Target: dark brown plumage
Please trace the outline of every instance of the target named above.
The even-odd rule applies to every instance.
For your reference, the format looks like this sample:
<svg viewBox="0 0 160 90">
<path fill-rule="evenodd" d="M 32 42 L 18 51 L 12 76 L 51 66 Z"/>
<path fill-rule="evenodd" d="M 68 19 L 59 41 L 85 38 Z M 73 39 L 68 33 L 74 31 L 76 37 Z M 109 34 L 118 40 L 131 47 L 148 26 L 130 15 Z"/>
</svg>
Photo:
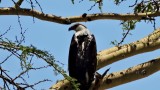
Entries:
<svg viewBox="0 0 160 90">
<path fill-rule="evenodd" d="M 71 42 L 69 53 L 68 63 L 69 75 L 74 78 L 77 79 L 78 83 L 82 84 L 79 86 L 80 90 L 88 90 L 91 85 L 91 84 L 94 79 L 94 74 L 96 70 L 97 61 L 96 54 L 97 56 L 96 43 L 95 38 L 93 34 L 90 33 L 88 29 L 84 25 L 80 24 L 75 24 L 68 29 L 71 30 L 75 30 L 76 32 L 73 36 Z"/>
</svg>

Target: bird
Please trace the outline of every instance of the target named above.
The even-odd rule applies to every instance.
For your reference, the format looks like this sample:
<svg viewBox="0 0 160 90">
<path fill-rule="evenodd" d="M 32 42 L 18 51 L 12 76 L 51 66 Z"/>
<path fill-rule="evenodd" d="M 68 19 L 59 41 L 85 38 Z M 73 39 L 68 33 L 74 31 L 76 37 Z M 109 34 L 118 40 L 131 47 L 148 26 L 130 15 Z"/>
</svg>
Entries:
<svg viewBox="0 0 160 90">
<path fill-rule="evenodd" d="M 71 30 L 75 31 L 74 35 L 72 37 L 69 50 L 68 63 L 69 76 L 76 79 L 79 84 L 80 84 L 79 89 L 82 90 L 89 90 L 90 86 L 91 86 L 92 82 L 94 79 L 94 75 L 96 71 L 97 61 L 97 52 L 95 36 L 89 31 L 85 25 L 79 23 L 75 23 L 77 24 L 72 25 L 69 29 L 70 32 Z"/>
</svg>

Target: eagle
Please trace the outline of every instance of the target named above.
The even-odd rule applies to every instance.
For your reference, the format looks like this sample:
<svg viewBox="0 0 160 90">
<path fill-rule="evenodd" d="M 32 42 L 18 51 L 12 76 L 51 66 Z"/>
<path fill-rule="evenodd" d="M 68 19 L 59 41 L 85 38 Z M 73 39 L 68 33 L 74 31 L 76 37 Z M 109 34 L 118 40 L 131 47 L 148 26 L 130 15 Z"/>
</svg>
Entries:
<svg viewBox="0 0 160 90">
<path fill-rule="evenodd" d="M 74 30 L 75 32 L 75 33 L 72 38 L 69 51 L 68 63 L 69 75 L 71 77 L 77 79 L 77 82 L 80 83 L 79 89 L 82 90 L 89 90 L 90 86 L 91 86 L 92 82 L 94 79 L 94 75 L 96 70 L 97 62 L 97 57 L 96 41 L 94 36 L 87 28 L 87 27 L 82 24 L 78 23 L 77 23 L 73 25 L 69 28 L 69 31 Z"/>
</svg>

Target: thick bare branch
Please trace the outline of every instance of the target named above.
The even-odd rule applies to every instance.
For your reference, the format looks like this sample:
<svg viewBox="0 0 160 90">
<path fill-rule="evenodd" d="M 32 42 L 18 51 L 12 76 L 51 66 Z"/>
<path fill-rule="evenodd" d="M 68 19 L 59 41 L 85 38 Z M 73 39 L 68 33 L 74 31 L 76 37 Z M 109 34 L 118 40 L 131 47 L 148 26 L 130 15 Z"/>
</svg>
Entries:
<svg viewBox="0 0 160 90">
<path fill-rule="evenodd" d="M 100 90 L 111 88 L 116 86 L 120 85 L 133 81 L 143 78 L 147 77 L 147 76 L 151 75 L 156 72 L 160 70 L 160 58 L 156 58 L 158 59 L 154 59 L 150 61 L 143 63 L 133 67 L 129 68 L 126 70 L 121 71 L 112 73 L 108 75 L 107 74 L 103 80 L 103 84 L 100 86 Z"/>
<path fill-rule="evenodd" d="M 34 17 L 39 19 L 42 20 L 53 22 L 61 24 L 69 24 L 77 22 L 84 22 L 96 20 L 102 20 L 106 19 L 119 20 L 139 20 L 143 19 L 147 17 L 155 17 L 160 16 L 160 12 L 149 12 L 145 13 L 129 14 L 125 14 L 109 13 L 103 13 L 87 14 L 78 16 L 74 16 L 66 17 L 58 16 L 51 14 L 45 14 L 42 12 L 35 10 L 24 8 L 18 8 L 8 7 L 4 8 L 0 8 L 0 15 L 17 15 L 17 11 L 19 15 L 30 16 L 32 17 L 34 14 Z"/>
<path fill-rule="evenodd" d="M 155 50 L 160 48 L 160 38 L 159 40 L 160 34 L 160 29 L 158 29 L 153 32 L 153 33 L 146 37 L 142 39 L 132 43 L 124 45 L 120 47 L 115 46 L 115 47 L 105 50 L 99 52 L 97 56 L 98 60 L 98 64 L 97 69 L 99 69 L 105 66 L 113 63 L 128 57 L 136 55 L 141 53 L 148 52 Z"/>
</svg>

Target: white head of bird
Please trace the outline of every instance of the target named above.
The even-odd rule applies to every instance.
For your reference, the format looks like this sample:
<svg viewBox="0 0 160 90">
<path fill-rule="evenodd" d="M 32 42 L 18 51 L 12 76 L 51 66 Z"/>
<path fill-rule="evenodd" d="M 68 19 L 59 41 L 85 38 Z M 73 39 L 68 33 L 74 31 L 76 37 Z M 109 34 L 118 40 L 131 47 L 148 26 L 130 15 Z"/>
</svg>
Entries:
<svg viewBox="0 0 160 90">
<path fill-rule="evenodd" d="M 75 34 L 76 36 L 81 35 L 91 35 L 91 33 L 87 28 L 87 27 L 82 24 L 78 23 L 77 23 L 73 25 L 69 28 L 69 31 L 74 30 L 75 32 Z"/>
<path fill-rule="evenodd" d="M 87 29 L 87 27 L 82 24 L 78 23 L 77 23 L 73 25 L 69 28 L 69 31 L 74 30 L 76 32 L 81 31 Z"/>
</svg>

